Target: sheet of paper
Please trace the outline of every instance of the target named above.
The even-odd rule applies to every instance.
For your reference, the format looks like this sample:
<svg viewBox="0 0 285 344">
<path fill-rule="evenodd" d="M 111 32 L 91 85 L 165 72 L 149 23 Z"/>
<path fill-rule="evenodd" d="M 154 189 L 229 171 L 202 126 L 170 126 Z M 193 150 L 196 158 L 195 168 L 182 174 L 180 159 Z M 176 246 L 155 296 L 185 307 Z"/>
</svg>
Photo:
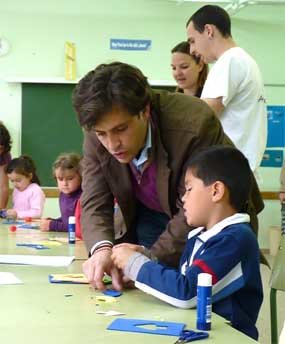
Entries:
<svg viewBox="0 0 285 344">
<path fill-rule="evenodd" d="M 75 258 L 74 256 L 51 256 L 29 255 L 0 255 L 0 264 L 20 264 L 29 265 L 44 266 L 65 267 L 69 266 L 71 263 Z"/>
<path fill-rule="evenodd" d="M 10 272 L 0 272 L 0 285 L 18 284 L 23 284 L 23 282 L 15 276 L 16 275 Z"/>
</svg>

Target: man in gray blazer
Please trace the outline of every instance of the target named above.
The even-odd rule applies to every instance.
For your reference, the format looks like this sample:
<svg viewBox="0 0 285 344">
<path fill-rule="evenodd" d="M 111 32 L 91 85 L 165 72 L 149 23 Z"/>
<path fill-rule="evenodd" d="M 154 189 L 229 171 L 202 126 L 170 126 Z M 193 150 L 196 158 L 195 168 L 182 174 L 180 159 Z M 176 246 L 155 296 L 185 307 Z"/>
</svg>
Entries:
<svg viewBox="0 0 285 344">
<path fill-rule="evenodd" d="M 73 104 L 78 116 L 80 125 L 84 128 L 83 165 L 83 192 L 81 200 L 82 210 L 81 224 L 84 241 L 91 257 L 83 264 L 83 271 L 92 285 L 97 288 L 104 289 L 102 278 L 105 273 L 111 274 L 114 288 L 120 289 L 122 285 L 120 274 L 113 265 L 111 259 L 112 247 L 115 242 L 114 217 L 114 198 L 122 211 L 127 230 L 119 242 L 134 242 L 144 246 L 151 256 L 168 265 L 177 266 L 179 258 L 184 246 L 190 227 L 186 224 L 181 199 L 184 193 L 184 170 L 187 160 L 202 148 L 213 145 L 234 145 L 224 133 L 219 121 L 207 104 L 197 98 L 169 92 L 152 90 L 145 77 L 139 69 L 124 63 L 115 62 L 108 64 L 103 64 L 87 74 L 77 85 L 73 94 Z M 257 215 L 264 207 L 256 182 L 244 211 L 250 212 L 253 229 L 257 232 Z"/>
</svg>

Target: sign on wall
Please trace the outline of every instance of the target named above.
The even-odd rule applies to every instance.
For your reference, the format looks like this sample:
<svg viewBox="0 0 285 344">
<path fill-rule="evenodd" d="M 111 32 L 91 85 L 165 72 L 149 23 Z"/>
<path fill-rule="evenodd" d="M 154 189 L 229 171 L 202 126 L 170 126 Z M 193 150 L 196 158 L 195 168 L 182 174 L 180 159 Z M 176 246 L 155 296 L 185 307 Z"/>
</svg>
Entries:
<svg viewBox="0 0 285 344">
<path fill-rule="evenodd" d="M 151 48 L 151 40 L 147 40 L 127 39 L 110 39 L 110 49 L 113 50 L 132 50 L 143 51 L 150 50 Z"/>
</svg>

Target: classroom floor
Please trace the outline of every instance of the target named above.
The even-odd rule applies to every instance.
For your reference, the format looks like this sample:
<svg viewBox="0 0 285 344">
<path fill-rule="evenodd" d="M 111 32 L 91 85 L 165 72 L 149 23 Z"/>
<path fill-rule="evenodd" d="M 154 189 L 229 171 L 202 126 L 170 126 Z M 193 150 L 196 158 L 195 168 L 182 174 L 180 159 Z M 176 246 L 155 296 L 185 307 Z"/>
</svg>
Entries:
<svg viewBox="0 0 285 344">
<path fill-rule="evenodd" d="M 270 313 L 270 291 L 269 282 L 271 274 L 271 270 L 263 264 L 261 266 L 261 270 L 264 292 L 264 299 L 262 307 L 258 318 L 257 325 L 259 332 L 259 344 L 271 344 L 271 336 Z M 285 291 L 278 291 L 277 294 L 278 330 L 279 335 L 285 319 Z M 266 257 L 270 263 L 271 267 L 275 257 L 269 256 L 271 255 L 266 255 Z"/>
</svg>

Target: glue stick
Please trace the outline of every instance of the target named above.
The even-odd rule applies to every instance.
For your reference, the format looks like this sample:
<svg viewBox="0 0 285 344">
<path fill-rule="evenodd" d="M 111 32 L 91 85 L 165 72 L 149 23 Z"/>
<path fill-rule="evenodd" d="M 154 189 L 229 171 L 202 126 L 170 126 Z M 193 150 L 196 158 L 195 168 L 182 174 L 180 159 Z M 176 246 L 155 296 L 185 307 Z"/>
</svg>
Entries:
<svg viewBox="0 0 285 344">
<path fill-rule="evenodd" d="M 196 325 L 197 329 L 207 331 L 211 329 L 211 323 L 212 301 L 212 276 L 207 273 L 201 273 L 198 275 L 197 290 L 197 323 Z"/>
<path fill-rule="evenodd" d="M 75 244 L 76 239 L 75 236 L 75 216 L 69 216 L 68 221 L 68 240 L 70 244 Z"/>
</svg>

